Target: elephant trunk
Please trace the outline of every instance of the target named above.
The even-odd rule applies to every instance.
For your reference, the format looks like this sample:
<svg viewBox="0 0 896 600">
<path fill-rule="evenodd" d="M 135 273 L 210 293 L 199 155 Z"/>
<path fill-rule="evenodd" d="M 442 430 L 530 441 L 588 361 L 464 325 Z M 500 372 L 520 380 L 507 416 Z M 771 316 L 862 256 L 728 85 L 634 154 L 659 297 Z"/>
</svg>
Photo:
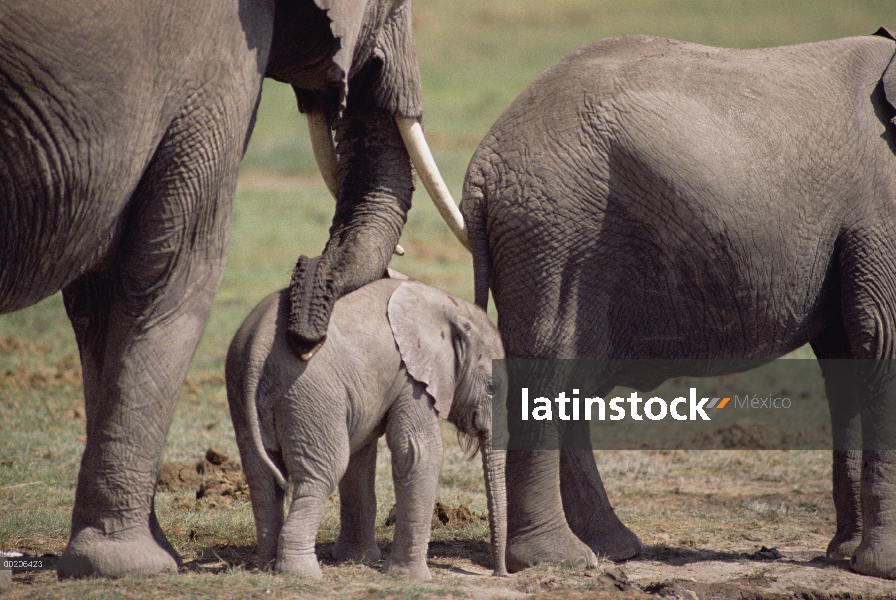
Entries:
<svg viewBox="0 0 896 600">
<path fill-rule="evenodd" d="M 397 117 L 396 122 L 412 162 L 437 209 L 459 241 L 469 250 L 470 244 L 463 218 L 444 181 L 433 158 L 419 123 L 416 119 Z M 333 196 L 337 198 L 338 186 L 338 160 L 330 130 L 330 122 L 324 110 L 317 108 L 307 113 L 307 119 L 312 150 L 319 169 L 328 189 Z M 405 251 L 397 245 L 396 254 L 403 255 Z"/>
<path fill-rule="evenodd" d="M 491 430 L 480 433 L 480 444 L 488 506 L 492 554 L 494 570 L 493 576 L 507 576 L 505 556 L 506 552 L 507 532 L 507 503 L 505 477 L 506 456 L 503 450 L 493 448 L 493 444 Z"/>
<path fill-rule="evenodd" d="M 419 124 L 415 119 L 393 118 L 374 110 L 353 112 L 336 120 L 336 146 L 339 152 L 333 150 L 329 117 L 313 108 L 309 126 L 312 130 L 312 140 L 318 147 L 315 152 L 328 186 L 333 187 L 332 175 L 335 157 L 337 177 L 337 207 L 330 230 L 330 237 L 322 256 L 313 259 L 303 256 L 297 261 L 290 284 L 291 306 L 288 327 L 291 343 L 302 359 L 308 359 L 325 338 L 330 314 L 337 299 L 383 275 L 388 265 L 392 251 L 403 252 L 397 244 L 411 202 L 414 165 L 440 212 L 463 245 L 469 249 L 469 241 L 462 217 L 435 165 Z"/>
<path fill-rule="evenodd" d="M 334 198 L 338 198 L 338 159 L 331 131 L 331 124 L 326 112 L 321 107 L 316 107 L 306 114 L 312 152 L 322 177 L 328 190 Z M 395 255 L 403 256 L 406 250 L 398 243 L 394 251 Z"/>
</svg>

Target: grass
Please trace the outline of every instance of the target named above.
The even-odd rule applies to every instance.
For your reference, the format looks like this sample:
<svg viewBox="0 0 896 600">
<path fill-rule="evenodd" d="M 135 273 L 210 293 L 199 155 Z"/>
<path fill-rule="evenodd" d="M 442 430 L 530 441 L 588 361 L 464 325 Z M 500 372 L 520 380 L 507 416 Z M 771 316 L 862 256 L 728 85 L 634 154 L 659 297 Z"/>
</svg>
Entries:
<svg viewBox="0 0 896 600">
<path fill-rule="evenodd" d="M 738 0 L 490 0 L 415 1 L 415 33 L 425 95 L 427 137 L 451 191 L 458 200 L 468 159 L 491 124 L 530 81 L 564 54 L 589 41 L 614 34 L 645 33 L 722 46 L 751 47 L 798 43 L 873 32 L 880 25 L 896 26 L 896 6 L 892 1 Z M 829 458 L 824 452 L 617 452 L 600 452 L 602 474 L 618 514 L 645 541 L 646 560 L 664 564 L 693 559 L 708 549 L 712 556 L 739 556 L 762 545 L 822 550 L 833 531 Z M 241 321 L 261 298 L 286 284 L 298 254 L 317 255 L 323 247 L 333 205 L 314 166 L 305 128 L 288 87 L 267 81 L 257 124 L 241 171 L 228 267 L 169 431 L 166 460 L 194 462 L 212 445 L 237 456 L 221 375 L 226 347 Z M 201 598 L 294 596 L 411 598 L 532 593 L 591 593 L 604 588 L 596 579 L 562 566 L 543 566 L 502 582 L 461 573 L 486 573 L 487 531 L 483 523 L 435 530 L 430 555 L 434 581 L 423 585 L 386 578 L 370 567 L 324 564 L 324 584 L 253 572 L 254 526 L 247 502 L 201 503 L 188 490 L 157 495 L 159 519 L 189 566 L 184 574 L 156 578 L 57 582 L 51 573 L 19 575 L 9 597 L 164 598 L 187 596 Z M 65 546 L 84 431 L 82 391 L 78 382 L 77 350 L 58 295 L 20 312 L 0 317 L 0 549 L 17 548 L 33 553 L 62 551 Z M 471 260 L 452 237 L 423 193 L 417 193 L 401 242 L 409 253 L 393 260 L 392 267 L 471 300 L 472 294 Z M 478 461 L 465 462 L 446 428 L 446 457 L 439 497 L 445 504 L 486 512 Z M 392 505 L 386 450 L 379 456 L 379 524 Z M 337 502 L 329 504 L 318 540 L 324 557 L 337 534 Z M 380 525 L 377 535 L 388 551 L 393 529 Z"/>
</svg>

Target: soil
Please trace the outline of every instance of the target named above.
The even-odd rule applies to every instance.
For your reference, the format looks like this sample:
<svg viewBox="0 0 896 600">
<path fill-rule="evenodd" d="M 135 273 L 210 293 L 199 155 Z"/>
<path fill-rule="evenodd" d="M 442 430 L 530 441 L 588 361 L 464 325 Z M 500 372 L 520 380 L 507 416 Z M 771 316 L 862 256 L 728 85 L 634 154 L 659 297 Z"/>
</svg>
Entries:
<svg viewBox="0 0 896 600">
<path fill-rule="evenodd" d="M 646 547 L 638 558 L 616 564 L 601 558 L 597 569 L 583 570 L 561 565 L 541 565 L 504 578 L 492 578 L 487 537 L 469 538 L 470 527 L 486 523 L 488 517 L 461 503 L 453 506 L 439 500 L 433 510 L 432 529 L 443 531 L 430 543 L 429 562 L 436 594 L 417 590 L 421 597 L 472 596 L 486 598 L 642 599 L 663 598 L 682 600 L 791 600 L 896 599 L 896 582 L 858 575 L 850 570 L 848 562 L 826 559 L 823 548 L 833 531 L 828 482 L 817 480 L 816 463 L 829 461 L 827 452 L 805 454 L 806 466 L 792 461 L 788 452 L 684 452 L 679 451 L 617 452 L 600 456 L 618 485 L 612 492 L 617 504 L 640 516 L 637 528 Z M 224 508 L 248 500 L 246 484 L 239 465 L 220 450 L 210 449 L 198 464 L 166 463 L 159 478 L 160 490 L 195 490 L 195 506 Z M 378 565 L 347 565 L 334 562 L 331 542 L 317 544 L 325 580 L 346 597 L 362 597 L 387 580 L 378 575 Z M 193 561 L 185 568 L 205 573 L 246 567 L 253 572 L 254 548 L 216 546 L 208 559 Z M 707 443 L 755 446 L 758 439 L 749 422 L 739 422 L 715 432 L 716 438 Z M 394 506 L 383 526 L 394 525 Z M 386 557 L 391 552 L 391 542 L 381 543 Z M 761 435 L 769 435 L 768 426 L 761 427 Z M 800 484 L 793 475 L 803 470 Z M 619 476 L 628 472 L 627 484 Z M 730 466 L 721 470 L 718 461 Z"/>
<path fill-rule="evenodd" d="M 765 422 L 748 419 L 739 419 L 733 423 L 719 428 L 710 433 L 703 433 L 694 436 L 691 443 L 687 448 L 692 449 L 752 449 L 765 450 L 787 448 L 794 449 L 805 448 L 806 449 L 831 447 L 831 432 L 811 432 L 782 428 Z"/>
</svg>

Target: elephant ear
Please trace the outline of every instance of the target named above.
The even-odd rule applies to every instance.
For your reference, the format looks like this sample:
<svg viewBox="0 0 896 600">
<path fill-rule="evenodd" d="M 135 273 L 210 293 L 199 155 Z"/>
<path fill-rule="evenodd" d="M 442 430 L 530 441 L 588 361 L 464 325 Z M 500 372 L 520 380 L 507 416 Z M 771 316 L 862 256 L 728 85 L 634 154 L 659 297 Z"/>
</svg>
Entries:
<svg viewBox="0 0 896 600">
<path fill-rule="evenodd" d="M 457 336 L 457 325 L 453 316 L 458 312 L 452 298 L 436 289 L 414 281 L 406 281 L 397 287 L 389 300 L 387 314 L 393 334 L 408 373 L 416 380 L 424 384 L 434 400 L 436 410 L 441 417 L 447 419 L 453 401 L 457 371 L 455 344 Z"/>
<path fill-rule="evenodd" d="M 892 108 L 896 109 L 896 52 L 884 72 L 881 80 L 883 85 L 885 96 Z M 896 42 L 896 35 L 882 26 L 874 35 L 885 37 L 890 39 Z M 896 124 L 896 118 L 893 118 L 894 124 Z"/>
<path fill-rule="evenodd" d="M 369 67 L 371 72 L 369 87 L 371 103 L 391 115 L 406 118 L 420 118 L 422 114 L 422 85 L 412 32 L 413 28 L 412 1 L 408 0 L 395 7 L 377 34 L 375 46 Z"/>
<path fill-rule="evenodd" d="M 384 2 L 377 0 L 314 0 L 314 11 L 294 1 L 278 0 L 275 24 L 275 40 L 268 66 L 268 76 L 292 84 L 296 90 L 300 111 L 309 112 L 318 101 L 315 94 L 330 89 L 338 91 L 335 98 L 329 95 L 325 101 L 332 116 L 338 116 L 349 106 L 376 107 L 393 116 L 416 118 L 422 117 L 422 86 L 412 33 L 413 25 L 411 0 Z M 308 43 L 304 36 L 314 39 L 310 32 L 318 30 L 329 25 L 328 67 L 325 72 L 317 72 L 310 81 L 307 65 L 295 60 L 306 52 Z M 295 33 L 307 30 L 303 35 Z"/>
<path fill-rule="evenodd" d="M 360 33 L 364 24 L 365 15 L 367 11 L 367 2 L 362 2 L 355 0 L 314 0 L 317 7 L 325 12 L 330 22 L 330 29 L 334 39 L 338 41 L 338 49 L 331 60 L 339 69 L 343 87 L 341 97 L 345 98 L 348 88 L 348 80 L 351 72 L 354 55 Z"/>
</svg>

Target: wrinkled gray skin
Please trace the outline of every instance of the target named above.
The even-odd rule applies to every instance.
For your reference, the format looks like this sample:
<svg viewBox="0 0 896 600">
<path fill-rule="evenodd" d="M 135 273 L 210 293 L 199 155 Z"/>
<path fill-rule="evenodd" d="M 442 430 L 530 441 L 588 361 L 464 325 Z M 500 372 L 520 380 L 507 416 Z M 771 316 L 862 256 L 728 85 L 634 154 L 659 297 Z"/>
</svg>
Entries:
<svg viewBox="0 0 896 600">
<path fill-rule="evenodd" d="M 820 358 L 894 358 L 896 351 L 896 135 L 893 124 L 896 81 L 894 42 L 883 34 L 771 49 L 729 50 L 641 36 L 602 40 L 568 55 L 533 82 L 495 124 L 473 157 L 466 179 L 462 204 L 474 254 L 477 303 L 484 307 L 490 285 L 508 358 L 720 358 L 773 359 L 809 343 Z M 617 559 L 635 555 L 640 544 L 614 515 L 590 453 L 529 452 L 508 455 L 508 565 L 511 570 L 551 558 L 590 562 L 590 549 Z M 896 578 L 896 454 L 874 449 L 878 426 L 890 427 L 896 416 L 896 398 L 872 395 L 878 381 L 845 381 L 823 364 L 835 433 L 834 494 L 838 529 L 827 551 L 831 557 L 851 558 L 855 571 Z M 618 382 L 607 372 L 605 390 Z"/>
<path fill-rule="evenodd" d="M 504 358 L 498 333 L 483 311 L 474 305 L 418 282 L 383 278 L 350 293 L 335 303 L 326 342 L 310 361 L 302 362 L 287 340 L 286 315 L 290 297 L 286 291 L 270 295 L 251 312 L 231 343 L 226 364 L 228 400 L 242 462 L 248 481 L 257 530 L 259 567 L 273 566 L 277 571 L 322 577 L 315 553 L 315 538 L 327 498 L 339 484 L 341 503 L 341 528 L 335 551 L 339 560 L 379 561 L 380 555 L 375 539 L 376 498 L 374 488 L 377 439 L 385 433 L 391 453 L 396 509 L 394 543 L 383 572 L 424 580 L 430 579 L 426 556 L 442 458 L 439 416 L 446 418 L 481 448 L 488 501 L 495 575 L 505 574 L 506 513 L 503 452 L 491 448 L 491 398 L 492 358 Z M 287 472 L 292 486 L 292 502 L 284 523 L 283 503 Z"/>
<path fill-rule="evenodd" d="M 0 3 L 0 314 L 26 307 L 61 290 L 77 337 L 84 373 L 87 442 L 80 469 L 67 556 L 88 557 L 94 573 L 111 576 L 175 570 L 181 561 L 158 526 L 153 507 L 154 490 L 174 403 L 222 275 L 238 166 L 251 130 L 264 75 L 294 84 L 303 111 L 317 106 L 330 116 L 338 143 L 339 165 L 337 209 L 324 257 L 315 273 L 304 272 L 301 261 L 295 281 L 311 300 L 292 317 L 298 338 L 313 341 L 324 331 L 335 298 L 383 274 L 412 200 L 412 168 L 392 116 L 420 117 L 421 89 L 411 35 L 410 2 L 330 0 L 228 0 L 80 2 L 37 2 L 12 0 Z"/>
</svg>

